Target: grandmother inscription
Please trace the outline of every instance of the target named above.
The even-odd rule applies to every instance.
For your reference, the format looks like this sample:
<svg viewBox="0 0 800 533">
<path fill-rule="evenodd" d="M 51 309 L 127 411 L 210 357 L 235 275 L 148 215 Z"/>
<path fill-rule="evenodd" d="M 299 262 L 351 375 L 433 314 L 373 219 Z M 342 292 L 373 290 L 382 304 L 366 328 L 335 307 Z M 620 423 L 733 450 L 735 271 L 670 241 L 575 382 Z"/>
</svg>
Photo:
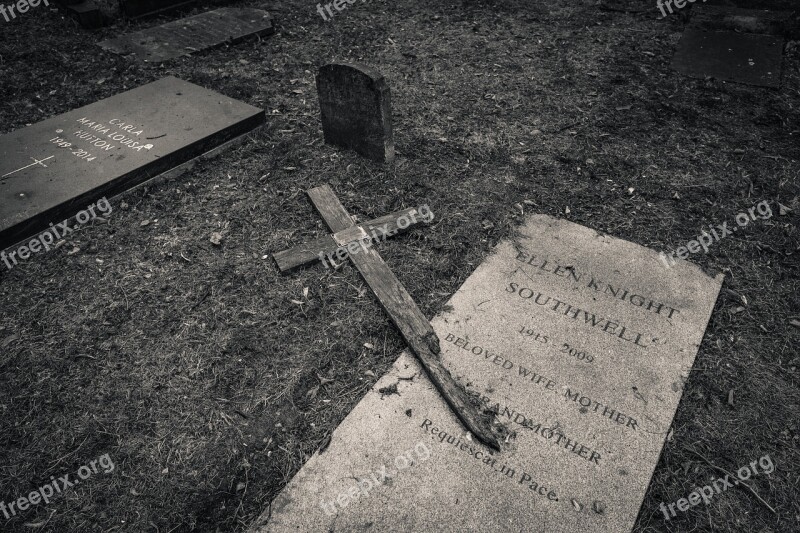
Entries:
<svg viewBox="0 0 800 533">
<path fill-rule="evenodd" d="M 530 218 L 517 242 L 502 242 L 450 300 L 451 309 L 431 321 L 441 341 L 442 362 L 513 430 L 504 450 L 495 454 L 465 433 L 409 353 L 405 353 L 337 429 L 327 450 L 309 460 L 253 528 L 257 531 L 508 531 L 585 532 L 630 530 L 636 518 L 716 300 L 723 277 L 711 278 L 686 261 L 667 270 L 654 251 L 569 222 L 541 215 Z M 423 464 L 408 453 L 423 438 L 432 454 Z M 394 384 L 399 394 L 381 394 Z"/>
</svg>

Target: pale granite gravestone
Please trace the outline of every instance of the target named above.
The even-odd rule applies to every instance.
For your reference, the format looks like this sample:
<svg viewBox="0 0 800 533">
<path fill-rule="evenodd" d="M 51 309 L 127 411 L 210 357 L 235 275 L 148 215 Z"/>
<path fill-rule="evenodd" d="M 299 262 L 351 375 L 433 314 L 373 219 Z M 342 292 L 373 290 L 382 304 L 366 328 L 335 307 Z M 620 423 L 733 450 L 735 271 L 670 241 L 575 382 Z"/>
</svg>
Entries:
<svg viewBox="0 0 800 533">
<path fill-rule="evenodd" d="M 529 219 L 516 242 L 503 242 L 451 298 L 449 310 L 431 321 L 441 341 L 443 363 L 491 406 L 514 433 L 503 451 L 494 454 L 467 435 L 410 354 L 406 351 L 334 432 L 328 448 L 308 461 L 250 530 L 260 532 L 380 531 L 385 532 L 629 532 L 636 518 L 721 287 L 722 277 L 712 278 L 687 261 L 666 269 L 656 252 L 564 220 L 538 215 Z M 395 385 L 398 394 L 385 394 Z"/>
<path fill-rule="evenodd" d="M 362 65 L 346 63 L 331 63 L 321 67 L 316 78 L 324 137 L 326 143 L 354 150 L 364 156 L 379 162 L 391 162 L 395 156 L 392 128 L 390 90 L 382 74 L 371 68 Z"/>
<path fill-rule="evenodd" d="M 191 160 L 265 123 L 265 111 L 173 77 L 168 77 L 10 133 L 0 137 L 0 250 L 72 215 L 103 196 L 110 197 Z"/>
<path fill-rule="evenodd" d="M 131 54 L 141 61 L 150 62 L 160 62 L 188 55 L 194 52 L 237 42 L 252 36 L 272 35 L 275 31 L 272 14 L 262 10 L 249 8 L 221 8 L 215 10 L 188 17 L 98 43 L 100 47 L 111 52 L 123 55 Z"/>
</svg>

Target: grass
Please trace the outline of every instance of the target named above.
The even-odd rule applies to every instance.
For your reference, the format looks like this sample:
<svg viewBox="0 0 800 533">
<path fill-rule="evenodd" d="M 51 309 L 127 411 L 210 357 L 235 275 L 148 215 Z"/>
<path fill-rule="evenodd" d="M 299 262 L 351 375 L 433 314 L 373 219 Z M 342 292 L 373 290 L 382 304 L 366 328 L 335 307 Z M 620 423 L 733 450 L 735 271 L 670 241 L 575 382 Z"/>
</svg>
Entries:
<svg viewBox="0 0 800 533">
<path fill-rule="evenodd" d="M 404 344 L 353 267 L 332 271 L 316 266 L 282 277 L 267 255 L 324 233 L 325 227 L 303 193 L 306 189 L 329 181 L 349 212 L 364 220 L 426 202 L 437 215 L 434 225 L 382 243 L 380 252 L 429 318 L 437 312 L 498 241 L 511 234 L 528 212 L 549 213 L 658 250 L 675 250 L 711 224 L 721 224 L 767 198 L 775 213 L 690 259 L 728 276 L 636 525 L 636 531 L 795 531 L 800 528 L 798 344 L 800 309 L 797 214 L 800 165 L 800 52 L 796 41 L 787 46 L 780 91 L 680 77 L 668 65 L 684 23 L 679 16 L 657 21 L 655 8 L 638 13 L 603 10 L 595 0 L 425 2 L 405 0 L 356 3 L 325 24 L 310 2 L 286 0 L 268 4 L 235 1 L 234 5 L 269 8 L 278 18 L 278 34 L 159 65 L 145 65 L 101 51 L 96 41 L 153 24 L 146 21 L 88 32 L 51 10 L 41 8 L 0 27 L 0 131 L 7 132 L 171 74 L 267 109 L 268 123 L 239 146 L 175 179 L 117 197 L 107 222 L 82 229 L 59 248 L 0 275 L 0 501 L 8 502 L 107 453 L 117 466 L 111 474 L 98 473 L 54 501 L 0 522 L 2 531 L 242 531 L 267 505 L 396 358 Z M 383 168 L 322 143 L 314 80 L 315 70 L 330 60 L 353 60 L 379 68 L 391 85 L 398 157 L 395 166 Z M 678 500 L 718 473 L 696 454 L 730 471 L 769 453 L 777 469 L 750 484 L 778 513 L 774 514 L 741 488 L 666 523 L 657 504 Z M 224 236 L 219 247 L 209 241 L 215 231 Z M 777 202 L 793 209 L 779 216 Z"/>
</svg>

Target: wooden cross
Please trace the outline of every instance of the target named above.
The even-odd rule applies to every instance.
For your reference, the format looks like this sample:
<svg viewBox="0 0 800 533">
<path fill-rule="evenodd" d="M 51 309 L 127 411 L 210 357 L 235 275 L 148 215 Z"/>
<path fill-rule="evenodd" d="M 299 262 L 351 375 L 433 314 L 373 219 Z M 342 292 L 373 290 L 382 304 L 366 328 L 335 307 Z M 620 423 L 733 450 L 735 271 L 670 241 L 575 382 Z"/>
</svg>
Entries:
<svg viewBox="0 0 800 533">
<path fill-rule="evenodd" d="M 330 187 L 326 184 L 307 191 L 310 199 L 334 234 L 273 255 L 282 272 L 320 259 L 346 247 L 350 258 L 376 296 L 442 396 L 461 422 L 481 443 L 500 451 L 497 433 L 492 424 L 493 416 L 478 410 L 463 387 L 459 385 L 441 362 L 439 340 L 431 325 L 403 286 L 375 249 L 361 244 L 368 237 L 367 228 L 387 225 L 398 230 L 405 229 L 399 221 L 404 219 L 411 222 L 419 212 L 415 209 L 405 210 L 359 225 L 355 224 Z"/>
</svg>

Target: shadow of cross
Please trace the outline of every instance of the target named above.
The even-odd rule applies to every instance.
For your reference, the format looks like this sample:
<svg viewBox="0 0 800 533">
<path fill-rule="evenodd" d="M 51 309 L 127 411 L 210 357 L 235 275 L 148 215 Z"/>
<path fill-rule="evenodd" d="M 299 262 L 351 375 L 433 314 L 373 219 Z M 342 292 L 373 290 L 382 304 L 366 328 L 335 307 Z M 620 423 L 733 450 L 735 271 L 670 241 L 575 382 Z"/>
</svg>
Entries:
<svg viewBox="0 0 800 533">
<path fill-rule="evenodd" d="M 460 421 L 480 442 L 496 450 L 501 449 L 491 413 L 482 411 L 473 403 L 464 387 L 457 383 L 440 359 L 439 339 L 429 322 L 403 286 L 373 247 L 364 247 L 356 253 L 352 253 L 349 257 L 370 287 L 437 389 Z M 360 241 L 367 234 L 363 228 L 355 224 L 330 187 L 326 184 L 308 191 L 308 195 L 334 235 L 273 255 L 282 272 L 321 258 L 321 254 L 339 246 L 349 234 L 352 238 L 349 242 Z M 408 210 L 387 216 L 395 220 Z M 380 217 L 379 222 L 388 217 Z"/>
</svg>

